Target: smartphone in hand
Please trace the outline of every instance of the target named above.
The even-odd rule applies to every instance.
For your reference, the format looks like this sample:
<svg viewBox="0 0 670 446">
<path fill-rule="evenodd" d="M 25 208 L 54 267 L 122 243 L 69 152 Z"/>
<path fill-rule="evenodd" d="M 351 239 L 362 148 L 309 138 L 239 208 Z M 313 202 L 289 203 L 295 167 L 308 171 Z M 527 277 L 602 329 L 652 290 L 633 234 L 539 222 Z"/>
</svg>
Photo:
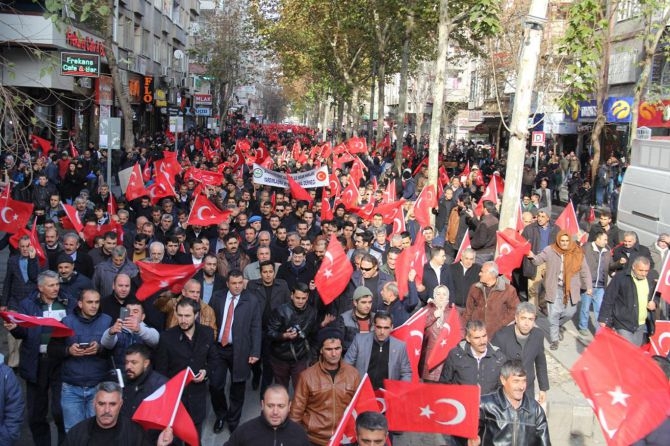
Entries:
<svg viewBox="0 0 670 446">
<path fill-rule="evenodd" d="M 130 314 L 129 309 L 125 307 L 121 307 L 120 309 L 120 313 L 119 317 L 121 320 L 125 320 Z"/>
</svg>

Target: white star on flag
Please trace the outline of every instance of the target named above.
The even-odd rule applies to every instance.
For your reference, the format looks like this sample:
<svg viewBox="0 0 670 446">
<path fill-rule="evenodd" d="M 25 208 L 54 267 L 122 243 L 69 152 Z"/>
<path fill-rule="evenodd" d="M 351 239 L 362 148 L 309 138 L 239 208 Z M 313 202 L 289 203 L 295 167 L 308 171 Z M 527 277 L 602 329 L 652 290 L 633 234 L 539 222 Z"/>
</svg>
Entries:
<svg viewBox="0 0 670 446">
<path fill-rule="evenodd" d="M 440 346 L 442 347 L 445 347 L 447 343 L 446 339 L 444 339 L 440 342 Z"/>
<path fill-rule="evenodd" d="M 352 442 L 352 438 L 347 436 L 346 434 L 343 434 L 342 440 L 339 442 L 342 444 L 351 444 Z"/>
<path fill-rule="evenodd" d="M 611 405 L 621 404 L 625 407 L 627 407 L 627 405 L 626 401 L 630 396 L 629 394 L 625 394 L 620 386 L 616 386 L 614 390 L 615 391 L 610 391 L 606 392 L 612 397 L 612 400 Z"/>
<path fill-rule="evenodd" d="M 164 280 L 163 280 L 159 282 L 159 287 L 164 288 L 168 286 L 169 286 L 169 282 Z"/>
<path fill-rule="evenodd" d="M 420 407 L 421 414 L 420 415 L 420 416 L 424 416 L 429 419 L 430 419 L 431 415 L 435 413 L 435 412 L 431 410 L 429 405 L 424 406 L 426 407 Z"/>
<path fill-rule="evenodd" d="M 332 277 L 333 274 L 331 269 L 328 269 L 324 270 L 324 275 L 327 279 L 328 278 Z"/>
</svg>

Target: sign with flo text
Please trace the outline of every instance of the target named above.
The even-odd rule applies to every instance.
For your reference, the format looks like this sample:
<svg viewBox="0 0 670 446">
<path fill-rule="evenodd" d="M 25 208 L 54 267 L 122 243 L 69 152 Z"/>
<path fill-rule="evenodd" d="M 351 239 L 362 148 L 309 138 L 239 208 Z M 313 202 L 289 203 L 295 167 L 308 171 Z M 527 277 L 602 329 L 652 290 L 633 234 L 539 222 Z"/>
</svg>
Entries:
<svg viewBox="0 0 670 446">
<path fill-rule="evenodd" d="M 329 177 L 326 165 L 322 167 L 308 171 L 291 174 L 292 178 L 303 188 L 309 188 L 324 187 L 329 185 Z M 257 164 L 253 164 L 253 180 L 255 184 L 266 185 L 288 188 L 288 180 L 286 174 L 267 169 Z"/>
<path fill-rule="evenodd" d="M 100 56 L 96 54 L 69 52 L 61 52 L 61 75 L 66 76 L 89 77 L 99 77 L 100 69 Z"/>
<path fill-rule="evenodd" d="M 533 131 L 532 134 L 532 138 L 531 145 L 535 147 L 537 146 L 541 147 L 545 145 L 545 132 L 541 131 Z"/>
</svg>

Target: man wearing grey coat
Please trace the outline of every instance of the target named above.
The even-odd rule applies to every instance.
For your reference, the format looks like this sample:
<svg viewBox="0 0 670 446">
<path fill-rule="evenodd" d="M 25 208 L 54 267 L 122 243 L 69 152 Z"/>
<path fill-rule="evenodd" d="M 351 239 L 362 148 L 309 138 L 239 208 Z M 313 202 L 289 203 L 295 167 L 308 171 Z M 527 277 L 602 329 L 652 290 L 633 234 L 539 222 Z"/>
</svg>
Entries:
<svg viewBox="0 0 670 446">
<path fill-rule="evenodd" d="M 412 372 L 405 344 L 401 341 L 390 336 L 393 325 L 391 316 L 385 312 L 377 312 L 373 319 L 372 333 L 358 333 L 354 339 L 345 356 L 344 361 L 356 367 L 361 377 L 367 372 L 374 389 L 382 388 L 384 379 L 411 381 L 412 377 Z"/>
</svg>

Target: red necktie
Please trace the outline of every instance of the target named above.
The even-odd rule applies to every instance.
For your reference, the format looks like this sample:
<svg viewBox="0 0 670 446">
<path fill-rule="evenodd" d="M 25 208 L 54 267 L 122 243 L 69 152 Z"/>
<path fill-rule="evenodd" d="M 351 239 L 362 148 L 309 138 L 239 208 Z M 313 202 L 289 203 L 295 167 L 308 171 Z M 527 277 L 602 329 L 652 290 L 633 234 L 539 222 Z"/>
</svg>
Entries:
<svg viewBox="0 0 670 446">
<path fill-rule="evenodd" d="M 226 316 L 223 332 L 221 339 L 221 345 L 224 347 L 228 345 L 228 341 L 230 333 L 232 327 L 234 308 L 234 304 L 237 296 L 233 295 L 229 304 Z"/>
</svg>

